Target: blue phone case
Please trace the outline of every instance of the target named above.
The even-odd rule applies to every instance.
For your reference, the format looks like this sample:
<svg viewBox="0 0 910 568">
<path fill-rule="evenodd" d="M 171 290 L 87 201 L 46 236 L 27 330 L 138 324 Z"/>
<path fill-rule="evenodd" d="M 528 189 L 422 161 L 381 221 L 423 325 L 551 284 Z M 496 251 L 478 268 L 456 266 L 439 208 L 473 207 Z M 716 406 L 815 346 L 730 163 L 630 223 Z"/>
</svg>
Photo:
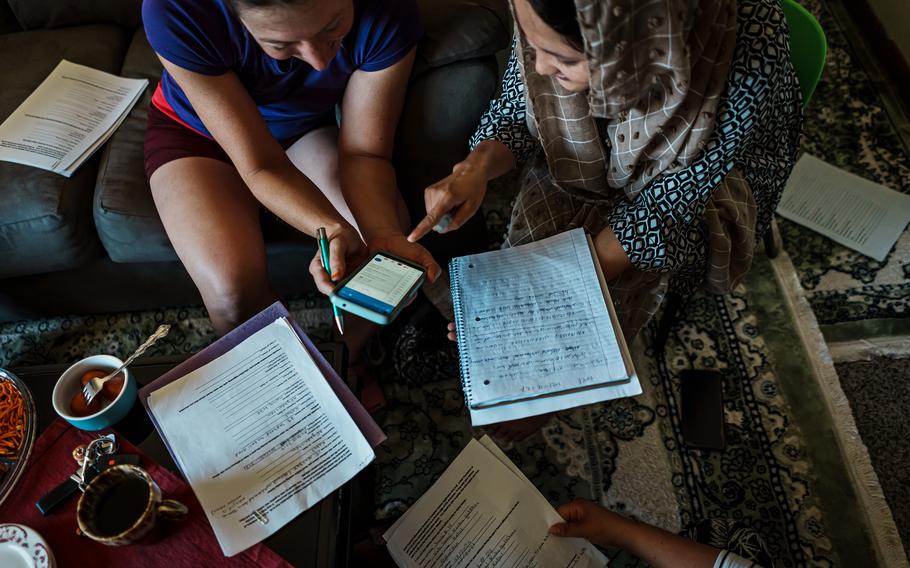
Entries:
<svg viewBox="0 0 910 568">
<path fill-rule="evenodd" d="M 343 280 L 339 282 L 329 296 L 331 302 L 334 306 L 380 325 L 386 325 L 392 322 L 405 306 L 409 304 L 414 297 L 426 278 L 426 271 L 422 266 L 383 251 L 377 251 L 377 253 L 417 269 L 421 270 L 421 275 L 411 289 L 391 312 L 387 314 L 378 312 L 350 300 L 337 295 L 337 291 L 344 287 L 362 268 L 368 264 L 375 255 L 371 255 L 369 259 Z"/>
</svg>

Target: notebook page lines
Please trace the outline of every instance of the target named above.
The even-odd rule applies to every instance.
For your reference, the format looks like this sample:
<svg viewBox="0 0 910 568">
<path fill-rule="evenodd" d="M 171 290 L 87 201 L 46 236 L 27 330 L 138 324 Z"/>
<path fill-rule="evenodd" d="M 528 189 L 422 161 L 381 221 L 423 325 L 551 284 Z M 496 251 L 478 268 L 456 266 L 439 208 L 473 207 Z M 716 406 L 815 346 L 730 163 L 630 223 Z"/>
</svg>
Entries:
<svg viewBox="0 0 910 568">
<path fill-rule="evenodd" d="M 627 378 L 620 351 L 600 288 L 587 240 L 583 232 L 578 230 L 512 249 L 462 258 L 460 267 L 466 352 L 465 361 L 470 375 L 469 404 L 486 405 L 544 395 Z"/>
</svg>

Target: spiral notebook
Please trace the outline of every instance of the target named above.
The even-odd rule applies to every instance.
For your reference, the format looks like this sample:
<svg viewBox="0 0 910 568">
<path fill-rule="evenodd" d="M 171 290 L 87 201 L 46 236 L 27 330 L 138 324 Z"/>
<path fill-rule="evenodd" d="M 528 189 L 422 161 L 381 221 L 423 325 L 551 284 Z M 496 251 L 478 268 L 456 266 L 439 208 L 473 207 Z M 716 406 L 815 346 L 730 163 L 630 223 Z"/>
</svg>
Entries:
<svg viewBox="0 0 910 568">
<path fill-rule="evenodd" d="M 481 425 L 553 412 L 596 402 L 640 394 L 641 390 L 590 237 L 579 228 L 536 242 L 512 248 L 455 258 L 450 264 L 451 285 L 459 352 L 461 379 L 473 424 Z"/>
</svg>

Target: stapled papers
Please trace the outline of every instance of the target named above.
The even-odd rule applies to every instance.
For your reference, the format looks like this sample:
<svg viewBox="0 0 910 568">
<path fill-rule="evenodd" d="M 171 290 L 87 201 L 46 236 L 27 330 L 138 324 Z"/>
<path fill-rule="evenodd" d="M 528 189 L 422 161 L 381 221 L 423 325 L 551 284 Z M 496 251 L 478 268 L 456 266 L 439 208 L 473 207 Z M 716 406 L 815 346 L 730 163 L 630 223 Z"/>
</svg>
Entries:
<svg viewBox="0 0 910 568">
<path fill-rule="evenodd" d="M 384 535 L 390 554 L 401 568 L 433 568 L 441 566 L 458 566 L 464 568 L 507 568 L 530 567 L 566 568 L 600 568 L 606 565 L 606 558 L 593 545 L 584 539 L 556 537 L 548 534 L 549 527 L 563 520 L 552 506 L 489 437 L 472 440 L 437 481 Z"/>
<path fill-rule="evenodd" d="M 383 439 L 381 432 L 356 399 L 344 401 L 344 392 L 351 394 L 343 384 L 330 385 L 335 375 L 319 364 L 314 346 L 288 321 L 284 308 L 277 304 L 255 318 L 253 324 L 239 330 L 240 336 L 227 336 L 209 348 L 218 354 L 201 364 L 177 369 L 142 390 L 140 395 L 170 452 L 199 499 L 225 554 L 230 557 L 268 536 L 355 476 L 374 458 L 372 447 Z"/>
<path fill-rule="evenodd" d="M 69 177 L 109 138 L 126 117 L 148 85 L 148 80 L 122 78 L 94 69 L 63 60 L 39 86 L 0 126 L 0 159 L 48 170 Z"/>
</svg>

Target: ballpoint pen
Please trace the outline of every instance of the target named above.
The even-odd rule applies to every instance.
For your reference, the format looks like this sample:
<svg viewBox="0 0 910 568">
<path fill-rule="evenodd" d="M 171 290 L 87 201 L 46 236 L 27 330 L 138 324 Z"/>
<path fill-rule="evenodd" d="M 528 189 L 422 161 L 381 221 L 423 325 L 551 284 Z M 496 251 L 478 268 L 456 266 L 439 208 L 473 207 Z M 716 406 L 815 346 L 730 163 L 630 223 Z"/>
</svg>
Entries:
<svg viewBox="0 0 910 568">
<path fill-rule="evenodd" d="M 329 256 L 329 242 L 324 228 L 317 228 L 317 240 L 321 255 L 322 263 L 324 269 L 331 279 L 331 272 Z M 343 335 L 344 331 L 343 326 L 343 317 L 338 307 L 333 304 L 332 306 L 334 314 L 334 318 L 339 331 Z"/>
</svg>

